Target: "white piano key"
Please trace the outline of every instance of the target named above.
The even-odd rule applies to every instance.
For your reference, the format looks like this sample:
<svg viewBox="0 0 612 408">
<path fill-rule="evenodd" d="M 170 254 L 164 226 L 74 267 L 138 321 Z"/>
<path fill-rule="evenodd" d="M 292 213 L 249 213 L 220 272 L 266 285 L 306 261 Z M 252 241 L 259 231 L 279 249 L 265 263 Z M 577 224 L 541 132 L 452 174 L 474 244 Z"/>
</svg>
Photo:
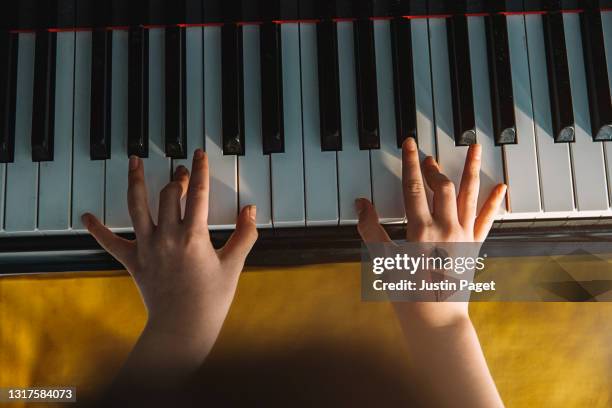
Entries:
<svg viewBox="0 0 612 408">
<path fill-rule="evenodd" d="M 337 157 L 336 152 L 321 150 L 321 140 L 319 116 L 319 96 L 317 46 L 317 37 L 316 24 L 310 23 L 300 23 L 302 105 L 304 148 L 305 191 L 306 207 L 306 226 L 329 225 L 338 225 Z"/>
<path fill-rule="evenodd" d="M 540 196 L 532 105 L 530 86 L 529 68 L 524 19 L 523 15 L 511 15 L 506 17 L 507 22 L 509 49 L 511 67 L 517 137 L 518 143 L 513 145 L 503 145 L 506 179 L 508 186 L 509 208 L 512 213 L 537 213 L 541 211 Z"/>
<path fill-rule="evenodd" d="M 39 202 L 38 229 L 44 232 L 69 230 L 71 222 L 71 186 L 73 123 L 75 32 L 61 32 L 57 34 L 55 93 L 54 153 L 53 161 L 41 162 L 39 174 Z"/>
<path fill-rule="evenodd" d="M 606 56 L 606 62 L 610 89 L 612 90 L 612 11 L 601 11 L 602 21 L 602 27 L 604 35 L 604 44 Z M 606 160 L 607 178 L 609 185 L 610 200 L 612 201 L 612 143 L 606 142 L 608 143 L 603 143 Z"/>
<path fill-rule="evenodd" d="M 284 138 L 285 152 L 271 155 L 272 205 L 273 214 L 272 219 L 274 227 L 296 227 L 305 225 L 304 176 L 302 138 L 302 116 L 300 74 L 300 52 L 299 23 L 283 23 L 281 27 L 282 81 L 283 99 Z"/>
<path fill-rule="evenodd" d="M 111 111 L 111 158 L 106 161 L 105 178 L 105 221 L 107 226 L 117 231 L 130 229 L 132 225 L 127 206 L 128 174 L 128 156 L 127 149 L 128 125 L 128 32 L 123 30 L 113 30 L 112 58 Z"/>
<path fill-rule="evenodd" d="M 477 141 L 481 146 L 481 157 L 480 192 L 478 206 L 479 210 L 496 184 L 505 183 L 502 154 L 502 149 L 494 144 L 490 92 L 488 79 L 489 75 L 487 63 L 487 49 L 484 16 L 469 16 L 468 21 L 468 27 L 470 54 L 470 63 L 472 71 L 472 83 Z M 505 212 L 505 205 L 502 205 L 498 214 L 500 218 Z"/>
<path fill-rule="evenodd" d="M 575 142 L 570 145 L 573 168 L 574 186 L 576 197 L 576 206 L 579 211 L 599 211 L 608 209 L 608 192 L 603 152 L 603 142 L 593 142 L 591 135 L 591 129 L 588 104 L 580 23 L 579 13 L 564 13 L 563 16 L 570 81 L 575 120 Z"/>
<path fill-rule="evenodd" d="M 358 215 L 355 208 L 355 199 L 362 197 L 371 199 L 370 155 L 368 150 L 360 150 L 357 126 L 356 83 L 353 29 L 353 22 L 338 22 L 338 57 L 341 112 L 342 150 L 337 153 L 338 161 L 338 177 L 340 224 L 356 224 L 358 220 Z"/>
<path fill-rule="evenodd" d="M 271 187 L 270 170 L 270 156 L 263 154 L 262 137 L 261 106 L 261 88 L 260 83 L 261 73 L 259 25 L 244 25 L 243 30 L 243 62 L 245 133 L 245 155 L 238 158 L 239 179 L 238 183 L 239 191 L 239 203 L 240 207 L 254 203 L 257 207 L 256 223 L 258 227 L 268 228 L 272 226 Z"/>
<path fill-rule="evenodd" d="M 411 26 L 415 98 L 417 117 L 417 136 L 419 149 L 422 157 L 429 156 L 437 157 L 436 152 L 436 146 L 434 122 L 434 112 L 432 94 L 433 94 L 431 76 L 430 53 L 428 23 L 427 19 L 414 19 L 410 21 Z"/>
<path fill-rule="evenodd" d="M 91 213 L 104 222 L 104 191 L 105 161 L 101 160 L 94 161 L 90 159 L 90 122 L 91 88 L 92 44 L 92 32 L 76 32 L 74 99 L 74 128 L 72 184 L 72 229 L 78 231 L 86 231 L 80 219 L 81 215 L 86 212 Z"/>
<path fill-rule="evenodd" d="M 208 26 L 204 28 L 204 82 L 205 132 L 206 136 L 205 145 L 208 156 L 210 172 L 210 188 L 209 225 L 210 229 L 225 229 L 234 228 L 238 210 L 237 205 L 238 196 L 237 179 L 237 161 L 236 156 L 224 156 L 222 151 L 221 80 L 221 27 Z"/>
<path fill-rule="evenodd" d="M 453 113 L 450 95 L 451 95 L 450 75 L 446 23 L 446 18 L 429 18 L 431 65 L 432 84 L 435 120 L 436 143 L 439 163 L 443 171 L 455 185 L 458 193 L 468 147 L 455 145 L 453 126 Z"/>
<path fill-rule="evenodd" d="M 7 164 L 6 173 L 5 219 L 4 226 L 5 231 L 12 234 L 25 233 L 33 233 L 37 228 L 38 190 L 38 184 L 39 164 L 32 162 L 31 149 L 32 116 L 35 49 L 35 33 L 20 33 L 19 36 L 16 98 L 15 141 L 15 155 L 13 163 Z"/>
<path fill-rule="evenodd" d="M 188 27 L 186 30 L 186 58 L 187 104 L 186 108 L 187 122 L 187 158 L 173 160 L 173 169 L 180 165 L 184 166 L 191 170 L 194 150 L 198 148 L 204 148 L 204 89 L 203 66 L 203 36 L 201 27 Z"/>
<path fill-rule="evenodd" d="M 149 29 L 149 110 L 148 119 L 149 151 L 148 158 L 143 159 L 148 193 L 149 205 L 154 222 L 158 221 L 159 193 L 170 181 L 171 161 L 165 154 L 165 70 L 165 29 L 161 28 Z"/>
<path fill-rule="evenodd" d="M 374 35 L 376 55 L 376 68 L 378 95 L 380 149 L 371 150 L 370 154 L 373 202 L 378 212 L 381 222 L 400 222 L 404 220 L 405 214 L 403 199 L 401 177 L 401 150 L 397 146 L 394 103 L 393 64 L 391 48 L 391 36 L 389 20 L 376 20 L 374 24 Z"/>
<path fill-rule="evenodd" d="M 187 121 L 187 159 L 181 159 L 173 160 L 173 171 L 177 166 L 182 165 L 191 170 L 191 166 L 195 149 L 200 148 L 204 148 L 204 94 L 203 59 L 203 32 L 201 27 L 188 27 L 186 30 L 186 59 L 187 103 L 186 109 Z M 185 198 L 182 201 L 184 211 Z"/>
<path fill-rule="evenodd" d="M 525 20 L 526 27 L 534 113 L 535 130 L 540 180 L 540 188 L 543 210 L 547 212 L 560 211 L 574 211 L 574 201 L 569 147 L 568 143 L 555 143 L 553 135 L 549 93 L 546 54 L 543 33 L 542 17 L 538 15 L 526 15 Z"/>
</svg>

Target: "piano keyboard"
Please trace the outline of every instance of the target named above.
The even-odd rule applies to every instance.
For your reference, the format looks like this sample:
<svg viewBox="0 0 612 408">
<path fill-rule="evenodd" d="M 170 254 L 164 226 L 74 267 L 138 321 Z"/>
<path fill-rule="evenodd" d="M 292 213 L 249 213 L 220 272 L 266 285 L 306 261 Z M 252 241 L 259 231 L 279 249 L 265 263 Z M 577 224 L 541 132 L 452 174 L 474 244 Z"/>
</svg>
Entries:
<svg viewBox="0 0 612 408">
<path fill-rule="evenodd" d="M 552 12 L 499 13 L 493 15 L 428 13 L 394 18 L 357 7 L 353 17 L 292 19 L 193 24 L 179 16 L 174 24 L 112 24 L 111 28 L 30 30 L 3 29 L 1 44 L 0 236 L 83 233 L 79 215 L 90 211 L 116 232 L 132 230 L 126 203 L 128 155 L 143 156 L 152 213 L 157 214 L 157 196 L 178 164 L 189 167 L 194 149 L 204 147 L 210 160 L 210 229 L 232 229 L 240 206 L 257 204 L 257 225 L 262 228 L 308 227 L 356 224 L 355 198 L 372 198 L 384 223 L 404 223 L 401 187 L 401 141 L 408 136 L 416 137 L 422 154 L 436 157 L 444 171 L 458 186 L 468 145 L 475 142 L 482 145 L 481 190 L 486 194 L 497 182 L 509 185 L 507 200 L 497 219 L 501 228 L 510 220 L 531 224 L 545 218 L 557 226 L 587 218 L 603 223 L 611 219 L 612 141 L 612 11 L 593 9 Z M 208 0 L 184 1 L 184 12 L 206 14 Z M 79 5 L 94 3 L 78 0 L 73 27 L 81 27 Z M 75 0 L 56 0 L 50 3 L 64 5 Z"/>
</svg>

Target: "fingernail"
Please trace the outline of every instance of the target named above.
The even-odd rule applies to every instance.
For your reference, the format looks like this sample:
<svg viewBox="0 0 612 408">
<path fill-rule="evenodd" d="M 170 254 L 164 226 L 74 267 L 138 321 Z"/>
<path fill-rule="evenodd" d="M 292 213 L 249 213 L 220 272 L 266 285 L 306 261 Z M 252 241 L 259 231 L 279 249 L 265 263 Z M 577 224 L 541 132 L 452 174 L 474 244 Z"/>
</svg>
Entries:
<svg viewBox="0 0 612 408">
<path fill-rule="evenodd" d="M 82 224 L 87 228 L 89 227 L 90 221 L 90 215 L 87 213 L 86 213 L 81 216 L 81 218 Z"/>
<path fill-rule="evenodd" d="M 139 163 L 139 159 L 137 156 L 133 155 L 129 157 L 129 168 L 130 170 L 134 170 L 138 168 Z"/>
<path fill-rule="evenodd" d="M 414 138 L 412 137 L 408 137 L 405 142 L 407 150 L 411 151 L 415 151 L 417 148 L 417 146 Z"/>
<path fill-rule="evenodd" d="M 249 216 L 252 221 L 256 221 L 256 216 L 257 210 L 256 205 L 250 205 L 248 210 Z"/>
<path fill-rule="evenodd" d="M 186 167 L 182 165 L 179 165 L 175 170 L 175 174 L 176 176 L 187 173 L 187 171 L 188 171 Z"/>
<path fill-rule="evenodd" d="M 197 149 L 194 154 L 194 158 L 197 160 L 201 160 L 204 156 L 204 153 L 202 149 Z"/>
</svg>

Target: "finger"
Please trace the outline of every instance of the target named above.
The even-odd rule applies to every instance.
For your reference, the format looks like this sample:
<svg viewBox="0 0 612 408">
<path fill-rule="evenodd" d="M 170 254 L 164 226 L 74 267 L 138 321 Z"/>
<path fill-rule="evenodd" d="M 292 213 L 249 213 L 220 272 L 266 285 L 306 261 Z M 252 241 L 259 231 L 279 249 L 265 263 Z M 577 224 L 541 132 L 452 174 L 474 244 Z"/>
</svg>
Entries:
<svg viewBox="0 0 612 408">
<path fill-rule="evenodd" d="M 220 252 L 220 257 L 221 261 L 232 266 L 236 267 L 236 271 L 240 271 L 248 255 L 257 239 L 258 235 L 256 224 L 256 205 L 250 205 L 243 208 L 238 217 L 236 228 L 225 245 Z"/>
<path fill-rule="evenodd" d="M 207 228 L 209 193 L 209 185 L 208 162 L 207 155 L 201 149 L 197 149 L 194 155 L 192 166 L 192 171 L 188 187 L 184 221 L 192 226 Z"/>
<path fill-rule="evenodd" d="M 134 243 L 118 236 L 112 232 L 105 226 L 94 216 L 88 213 L 84 213 L 81 218 L 83 224 L 100 245 L 127 268 L 129 269 L 127 265 L 134 247 Z"/>
<path fill-rule="evenodd" d="M 479 144 L 474 144 L 469 147 L 465 163 L 457 200 L 458 216 L 460 224 L 464 227 L 472 227 L 476 216 L 478 197 L 480 186 L 481 149 Z"/>
<path fill-rule="evenodd" d="M 431 156 L 426 158 L 423 164 L 423 172 L 426 182 L 433 192 L 433 218 L 448 225 L 453 224 L 457 221 L 457 208 L 455 187 L 451 180 L 440 172 L 440 168 L 436 161 Z"/>
<path fill-rule="evenodd" d="M 170 225 L 177 225 L 181 219 L 181 198 L 186 192 L 189 180 L 189 174 L 187 170 L 184 166 L 178 166 L 173 177 L 173 181 L 166 185 L 160 194 L 158 223 L 161 229 Z"/>
<path fill-rule="evenodd" d="M 408 221 L 414 224 L 419 223 L 429 223 L 431 220 L 431 214 L 428 205 L 420 165 L 418 149 L 415 140 L 409 136 L 404 142 L 402 146 L 402 181 L 405 209 Z"/>
<path fill-rule="evenodd" d="M 183 165 L 179 165 L 175 170 L 173 177 L 173 180 L 178 182 L 181 186 L 181 199 L 184 198 L 187 192 L 190 176 L 189 170 Z"/>
<path fill-rule="evenodd" d="M 485 202 L 475 222 L 474 233 L 475 242 L 483 242 L 486 238 L 493 224 L 495 215 L 496 215 L 506 195 L 507 187 L 505 184 L 498 184 L 493 190 Z"/>
<path fill-rule="evenodd" d="M 153 223 L 149 209 L 147 192 L 144 175 L 144 165 L 141 159 L 135 156 L 131 156 L 129 160 L 128 191 L 128 206 L 130 215 L 137 237 L 149 235 L 153 229 Z"/>
<path fill-rule="evenodd" d="M 358 198 L 355 203 L 359 216 L 359 220 L 357 228 L 360 235 L 365 244 L 370 243 L 390 242 L 391 240 L 384 228 L 380 224 L 378 215 L 375 208 L 370 201 L 364 198 Z"/>
</svg>

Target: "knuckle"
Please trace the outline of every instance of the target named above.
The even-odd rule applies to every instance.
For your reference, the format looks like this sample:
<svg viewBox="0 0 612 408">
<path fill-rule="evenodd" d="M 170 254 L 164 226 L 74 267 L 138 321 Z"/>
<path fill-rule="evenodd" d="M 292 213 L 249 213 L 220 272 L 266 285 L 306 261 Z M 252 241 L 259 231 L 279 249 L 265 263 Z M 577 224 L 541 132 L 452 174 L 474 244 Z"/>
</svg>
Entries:
<svg viewBox="0 0 612 408">
<path fill-rule="evenodd" d="M 453 183 L 449 180 L 442 180 L 439 185 L 439 189 L 441 193 L 448 194 L 454 194 L 455 192 L 455 187 Z"/>
<path fill-rule="evenodd" d="M 206 226 L 192 225 L 185 227 L 183 234 L 183 242 L 186 247 L 200 247 L 204 241 L 208 240 L 209 236 L 208 230 Z"/>
<path fill-rule="evenodd" d="M 404 187 L 407 193 L 411 195 L 417 195 L 421 194 L 424 190 L 423 184 L 420 182 L 416 180 L 406 180 L 408 181 L 404 182 Z"/>
<path fill-rule="evenodd" d="M 430 234 L 431 224 L 424 222 L 414 222 L 409 229 L 409 235 L 414 239 L 418 241 L 423 241 L 427 240 L 427 239 Z"/>
<path fill-rule="evenodd" d="M 199 182 L 192 183 L 189 187 L 189 191 L 191 194 L 200 195 L 205 193 L 206 191 L 206 186 L 204 182 L 198 181 Z"/>
</svg>

